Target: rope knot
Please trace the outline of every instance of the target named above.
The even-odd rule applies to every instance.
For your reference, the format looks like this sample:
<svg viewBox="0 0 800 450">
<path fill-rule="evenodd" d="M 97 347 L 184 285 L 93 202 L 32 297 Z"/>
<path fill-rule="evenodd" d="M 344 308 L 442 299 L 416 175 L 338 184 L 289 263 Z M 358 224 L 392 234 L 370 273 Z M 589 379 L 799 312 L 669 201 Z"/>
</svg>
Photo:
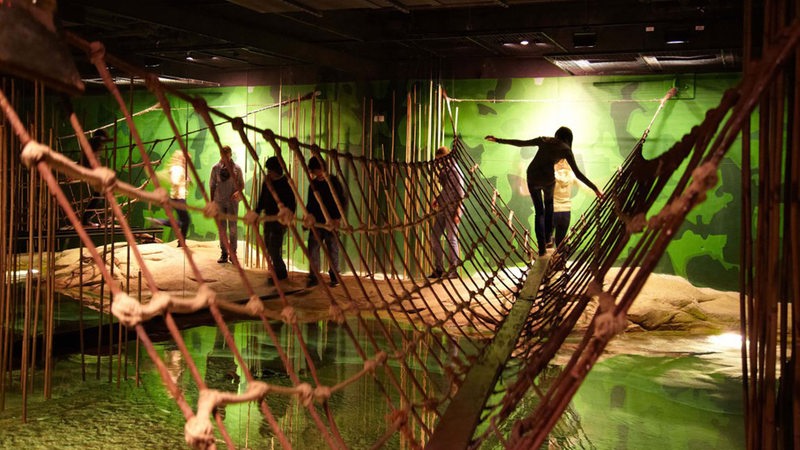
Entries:
<svg viewBox="0 0 800 450">
<path fill-rule="evenodd" d="M 615 315 L 612 310 L 597 315 L 595 322 L 595 327 L 593 335 L 595 338 L 600 339 L 607 340 L 625 330 L 627 326 L 627 318 L 624 312 L 619 315 Z"/>
<path fill-rule="evenodd" d="M 317 386 L 314 390 L 314 398 L 316 402 L 321 403 L 328 400 L 332 393 L 332 389 L 328 386 Z"/>
<path fill-rule="evenodd" d="M 243 221 L 246 224 L 252 226 L 257 225 L 259 218 L 258 214 L 254 211 L 252 210 L 248 210 L 244 216 Z"/>
<path fill-rule="evenodd" d="M 31 167 L 47 157 L 51 150 L 50 148 L 34 140 L 31 140 L 25 145 L 21 154 L 21 160 L 26 167 Z"/>
<path fill-rule="evenodd" d="M 215 218 L 219 213 L 219 209 L 218 205 L 214 201 L 207 203 L 203 209 L 203 215 L 207 218 Z"/>
<path fill-rule="evenodd" d="M 278 212 L 277 217 L 278 222 L 282 225 L 287 227 L 291 225 L 294 220 L 294 213 L 290 209 L 283 205 L 281 205 Z"/>
<path fill-rule="evenodd" d="M 387 358 L 387 354 L 382 351 L 377 353 L 373 359 L 369 359 L 364 361 L 363 369 L 369 372 L 369 373 L 374 374 L 377 367 L 384 364 Z"/>
<path fill-rule="evenodd" d="M 281 311 L 281 317 L 284 322 L 288 324 L 295 324 L 297 319 L 296 314 L 296 310 L 290 306 L 285 306 Z"/>
<path fill-rule="evenodd" d="M 242 118 L 240 117 L 236 117 L 231 121 L 231 125 L 234 130 L 238 131 L 242 131 L 244 128 L 244 122 Z"/>
<path fill-rule="evenodd" d="M 267 129 L 262 132 L 262 136 L 266 139 L 264 140 L 273 141 L 275 137 L 275 136 L 274 132 L 270 129 Z"/>
<path fill-rule="evenodd" d="M 264 307 L 263 303 L 259 297 L 253 294 L 249 299 L 245 306 L 246 309 L 254 316 L 260 315 L 264 311 Z"/>
<path fill-rule="evenodd" d="M 216 303 L 216 293 L 208 284 L 204 283 L 198 287 L 196 294 L 196 298 L 200 307 L 210 306 Z"/>
<path fill-rule="evenodd" d="M 114 301 L 111 308 L 112 314 L 124 325 L 128 327 L 133 327 L 142 322 L 142 306 L 136 299 L 123 292 L 114 295 Z"/>
<path fill-rule="evenodd" d="M 627 326 L 627 318 L 624 312 L 619 315 L 614 314 L 614 309 L 616 305 L 614 296 L 606 292 L 601 292 L 598 296 L 599 303 L 597 316 L 595 320 L 595 327 L 593 337 L 600 339 L 609 339 L 624 330 Z"/>
<path fill-rule="evenodd" d="M 313 215 L 312 214 L 308 214 L 303 217 L 303 227 L 306 229 L 312 229 L 316 223 L 316 221 Z"/>
<path fill-rule="evenodd" d="M 187 420 L 184 429 L 186 443 L 193 448 L 200 449 L 215 448 L 215 439 L 213 433 L 213 427 L 209 419 L 206 417 L 195 416 Z"/>
<path fill-rule="evenodd" d="M 107 192 L 113 189 L 113 187 L 116 183 L 116 172 L 109 168 L 105 167 L 98 167 L 92 171 L 98 176 L 102 192 Z"/>
<path fill-rule="evenodd" d="M 643 231 L 647 224 L 647 220 L 644 213 L 639 213 L 629 219 L 626 224 L 626 231 L 630 234 L 637 233 Z"/>
<path fill-rule="evenodd" d="M 313 394 L 314 390 L 310 384 L 306 383 L 301 383 L 295 387 L 298 395 L 298 399 L 302 405 L 306 407 L 310 406 L 313 400 Z"/>
</svg>

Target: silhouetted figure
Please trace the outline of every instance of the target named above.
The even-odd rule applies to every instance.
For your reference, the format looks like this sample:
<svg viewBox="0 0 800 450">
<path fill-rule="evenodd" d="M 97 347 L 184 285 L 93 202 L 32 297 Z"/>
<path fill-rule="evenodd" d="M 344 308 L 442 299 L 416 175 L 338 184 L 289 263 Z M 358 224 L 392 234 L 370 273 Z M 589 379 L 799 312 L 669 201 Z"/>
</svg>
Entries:
<svg viewBox="0 0 800 450">
<path fill-rule="evenodd" d="M 336 176 L 328 173 L 324 161 L 321 157 L 315 156 L 309 160 L 308 167 L 312 177 L 311 186 L 308 192 L 307 205 L 308 212 L 313 215 L 316 222 L 332 225 L 333 229 L 317 228 L 316 231 L 319 236 L 319 242 L 314 234 L 314 230 L 310 230 L 308 235 L 309 269 L 308 285 L 313 286 L 317 284 L 317 279 L 314 272 L 320 270 L 320 243 L 324 244 L 328 250 L 329 258 L 329 274 L 331 287 L 338 286 L 339 260 L 338 226 L 342 216 L 334 198 L 334 194 L 342 207 L 346 207 L 346 200 L 342 184 Z M 332 221 L 328 222 L 323 211 L 323 207 Z M 329 186 L 329 180 L 334 190 Z M 318 194 L 322 204 L 317 199 Z"/>
<path fill-rule="evenodd" d="M 528 140 L 500 139 L 490 135 L 484 138 L 489 141 L 512 145 L 519 147 L 534 146 L 540 147 L 527 169 L 527 183 L 535 211 L 535 232 L 540 257 L 546 253 L 546 241 L 552 233 L 553 221 L 553 195 L 555 183 L 555 175 L 554 166 L 556 162 L 565 158 L 578 179 L 594 191 L 598 198 L 602 198 L 602 194 L 599 190 L 578 168 L 571 148 L 573 137 L 572 131 L 566 127 L 560 127 L 556 132 L 554 137 L 539 137 Z"/>
<path fill-rule="evenodd" d="M 265 163 L 267 173 L 263 180 L 261 190 L 256 207 L 256 212 L 272 216 L 278 215 L 281 205 L 295 214 L 297 205 L 293 191 L 277 157 L 273 156 L 267 159 Z M 288 276 L 286 265 L 282 257 L 282 246 L 287 227 L 277 221 L 266 221 L 263 226 L 263 234 L 267 252 L 272 262 L 273 269 L 278 280 L 285 280 Z M 268 276 L 268 283 L 272 283 L 272 278 Z"/>
</svg>

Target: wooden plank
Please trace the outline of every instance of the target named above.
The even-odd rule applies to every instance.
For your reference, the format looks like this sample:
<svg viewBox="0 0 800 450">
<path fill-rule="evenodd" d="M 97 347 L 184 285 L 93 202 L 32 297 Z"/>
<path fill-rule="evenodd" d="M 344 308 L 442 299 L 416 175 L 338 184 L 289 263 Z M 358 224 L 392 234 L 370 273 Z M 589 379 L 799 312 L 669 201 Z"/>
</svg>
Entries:
<svg viewBox="0 0 800 450">
<path fill-rule="evenodd" d="M 462 385 L 448 406 L 425 449 L 430 450 L 446 450 L 467 448 L 478 425 L 483 407 L 494 387 L 501 372 L 513 349 L 538 292 L 549 262 L 549 256 L 536 260 L 515 303 L 494 339 L 469 371 Z"/>
</svg>

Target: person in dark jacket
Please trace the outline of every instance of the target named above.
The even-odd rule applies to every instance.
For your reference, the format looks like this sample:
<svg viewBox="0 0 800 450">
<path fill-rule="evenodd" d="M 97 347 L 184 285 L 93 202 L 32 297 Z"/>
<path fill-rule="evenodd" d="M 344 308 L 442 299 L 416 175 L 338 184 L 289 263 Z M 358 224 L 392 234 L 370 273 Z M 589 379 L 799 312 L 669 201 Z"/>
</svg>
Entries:
<svg viewBox="0 0 800 450">
<path fill-rule="evenodd" d="M 326 246 L 329 256 L 329 265 L 330 287 L 338 286 L 339 262 L 339 255 L 338 234 L 336 230 L 342 217 L 342 213 L 336 203 L 337 198 L 342 208 L 346 208 L 346 200 L 342 184 L 336 176 L 328 173 L 326 169 L 324 160 L 318 156 L 314 156 L 309 160 L 308 167 L 312 177 L 307 200 L 307 209 L 317 223 L 332 225 L 334 229 L 316 228 L 319 238 Z M 315 235 L 313 230 L 309 230 L 308 241 L 309 263 L 310 263 L 308 285 L 312 286 L 317 284 L 317 279 L 314 272 L 320 270 L 320 243 Z M 325 213 L 331 218 L 329 223 Z"/>
<path fill-rule="evenodd" d="M 263 180 L 259 197 L 256 206 L 256 212 L 265 214 L 269 216 L 277 216 L 282 206 L 295 213 L 297 204 L 293 191 L 277 157 L 273 156 L 266 160 L 265 165 L 267 173 Z M 278 280 L 285 280 L 288 276 L 286 265 L 282 257 L 282 248 L 287 226 L 276 220 L 271 220 L 264 223 L 263 228 L 263 234 L 267 252 L 272 263 L 273 270 Z M 274 281 L 269 276 L 268 283 Z"/>
<path fill-rule="evenodd" d="M 484 138 L 488 141 L 512 145 L 519 147 L 534 146 L 540 147 L 527 169 L 527 184 L 533 203 L 535 214 L 535 232 L 540 256 L 545 255 L 547 240 L 552 235 L 554 206 L 553 201 L 554 189 L 556 180 L 554 166 L 560 159 L 565 159 L 573 171 L 577 179 L 593 190 L 598 198 L 602 198 L 602 193 L 579 169 L 575 160 L 571 147 L 573 139 L 573 132 L 568 127 L 560 127 L 556 132 L 554 137 L 539 137 L 528 140 L 503 139 L 490 135 Z"/>
</svg>

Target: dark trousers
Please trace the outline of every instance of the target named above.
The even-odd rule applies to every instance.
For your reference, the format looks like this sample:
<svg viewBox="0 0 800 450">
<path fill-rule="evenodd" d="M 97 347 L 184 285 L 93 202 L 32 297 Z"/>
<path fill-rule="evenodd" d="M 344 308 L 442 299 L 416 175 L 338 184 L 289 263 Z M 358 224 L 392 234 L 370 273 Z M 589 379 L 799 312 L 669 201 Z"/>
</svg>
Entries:
<svg viewBox="0 0 800 450">
<path fill-rule="evenodd" d="M 561 212 L 554 212 L 553 218 L 555 233 L 555 246 L 558 247 L 561 243 L 565 237 L 568 231 L 570 226 L 571 216 L 570 211 L 565 211 Z"/>
<path fill-rule="evenodd" d="M 176 213 L 181 233 L 185 241 L 187 237 L 188 230 L 191 222 L 190 215 L 186 209 L 180 209 L 176 207 L 172 209 Z M 180 203 L 185 207 L 186 203 L 186 199 L 180 199 L 174 198 L 170 200 L 174 203 Z"/>
<path fill-rule="evenodd" d="M 458 265 L 459 251 L 460 253 L 458 238 L 458 226 L 454 220 L 454 215 L 451 211 L 445 210 L 437 213 L 434 222 L 431 233 L 430 241 L 434 256 L 434 270 L 440 272 L 444 272 L 443 258 L 444 260 L 444 251 L 441 240 L 443 234 L 448 244 L 448 250 L 447 248 L 449 266 L 451 270 Z"/>
<path fill-rule="evenodd" d="M 534 208 L 535 215 L 534 222 L 535 223 L 534 230 L 540 255 L 545 254 L 546 242 L 552 234 L 553 226 L 553 196 L 555 183 L 548 186 L 533 186 L 528 181 L 528 186 Z"/>
<path fill-rule="evenodd" d="M 228 234 L 228 240 L 230 245 L 231 253 L 235 254 L 237 253 L 238 235 L 237 220 L 220 219 L 218 222 L 220 226 L 220 239 L 219 237 L 220 248 L 222 256 L 227 257 L 228 253 L 227 249 L 224 243 L 224 235 Z M 218 203 L 220 213 L 228 215 L 238 215 L 238 202 Z"/>
<path fill-rule="evenodd" d="M 264 239 L 268 256 L 271 260 L 276 277 L 280 280 L 286 279 L 288 275 L 287 269 L 285 263 L 282 258 L 282 249 L 284 236 L 286 232 L 286 227 L 277 222 L 265 222 L 263 228 Z"/>
<path fill-rule="evenodd" d="M 339 272 L 339 247 L 337 234 L 325 229 L 317 229 L 320 240 L 325 244 L 329 254 L 329 275 L 333 276 Z M 320 243 L 316 238 L 311 230 L 309 230 L 308 242 L 309 260 L 310 265 L 309 274 L 309 278 L 314 278 L 313 272 L 320 270 Z"/>
</svg>

